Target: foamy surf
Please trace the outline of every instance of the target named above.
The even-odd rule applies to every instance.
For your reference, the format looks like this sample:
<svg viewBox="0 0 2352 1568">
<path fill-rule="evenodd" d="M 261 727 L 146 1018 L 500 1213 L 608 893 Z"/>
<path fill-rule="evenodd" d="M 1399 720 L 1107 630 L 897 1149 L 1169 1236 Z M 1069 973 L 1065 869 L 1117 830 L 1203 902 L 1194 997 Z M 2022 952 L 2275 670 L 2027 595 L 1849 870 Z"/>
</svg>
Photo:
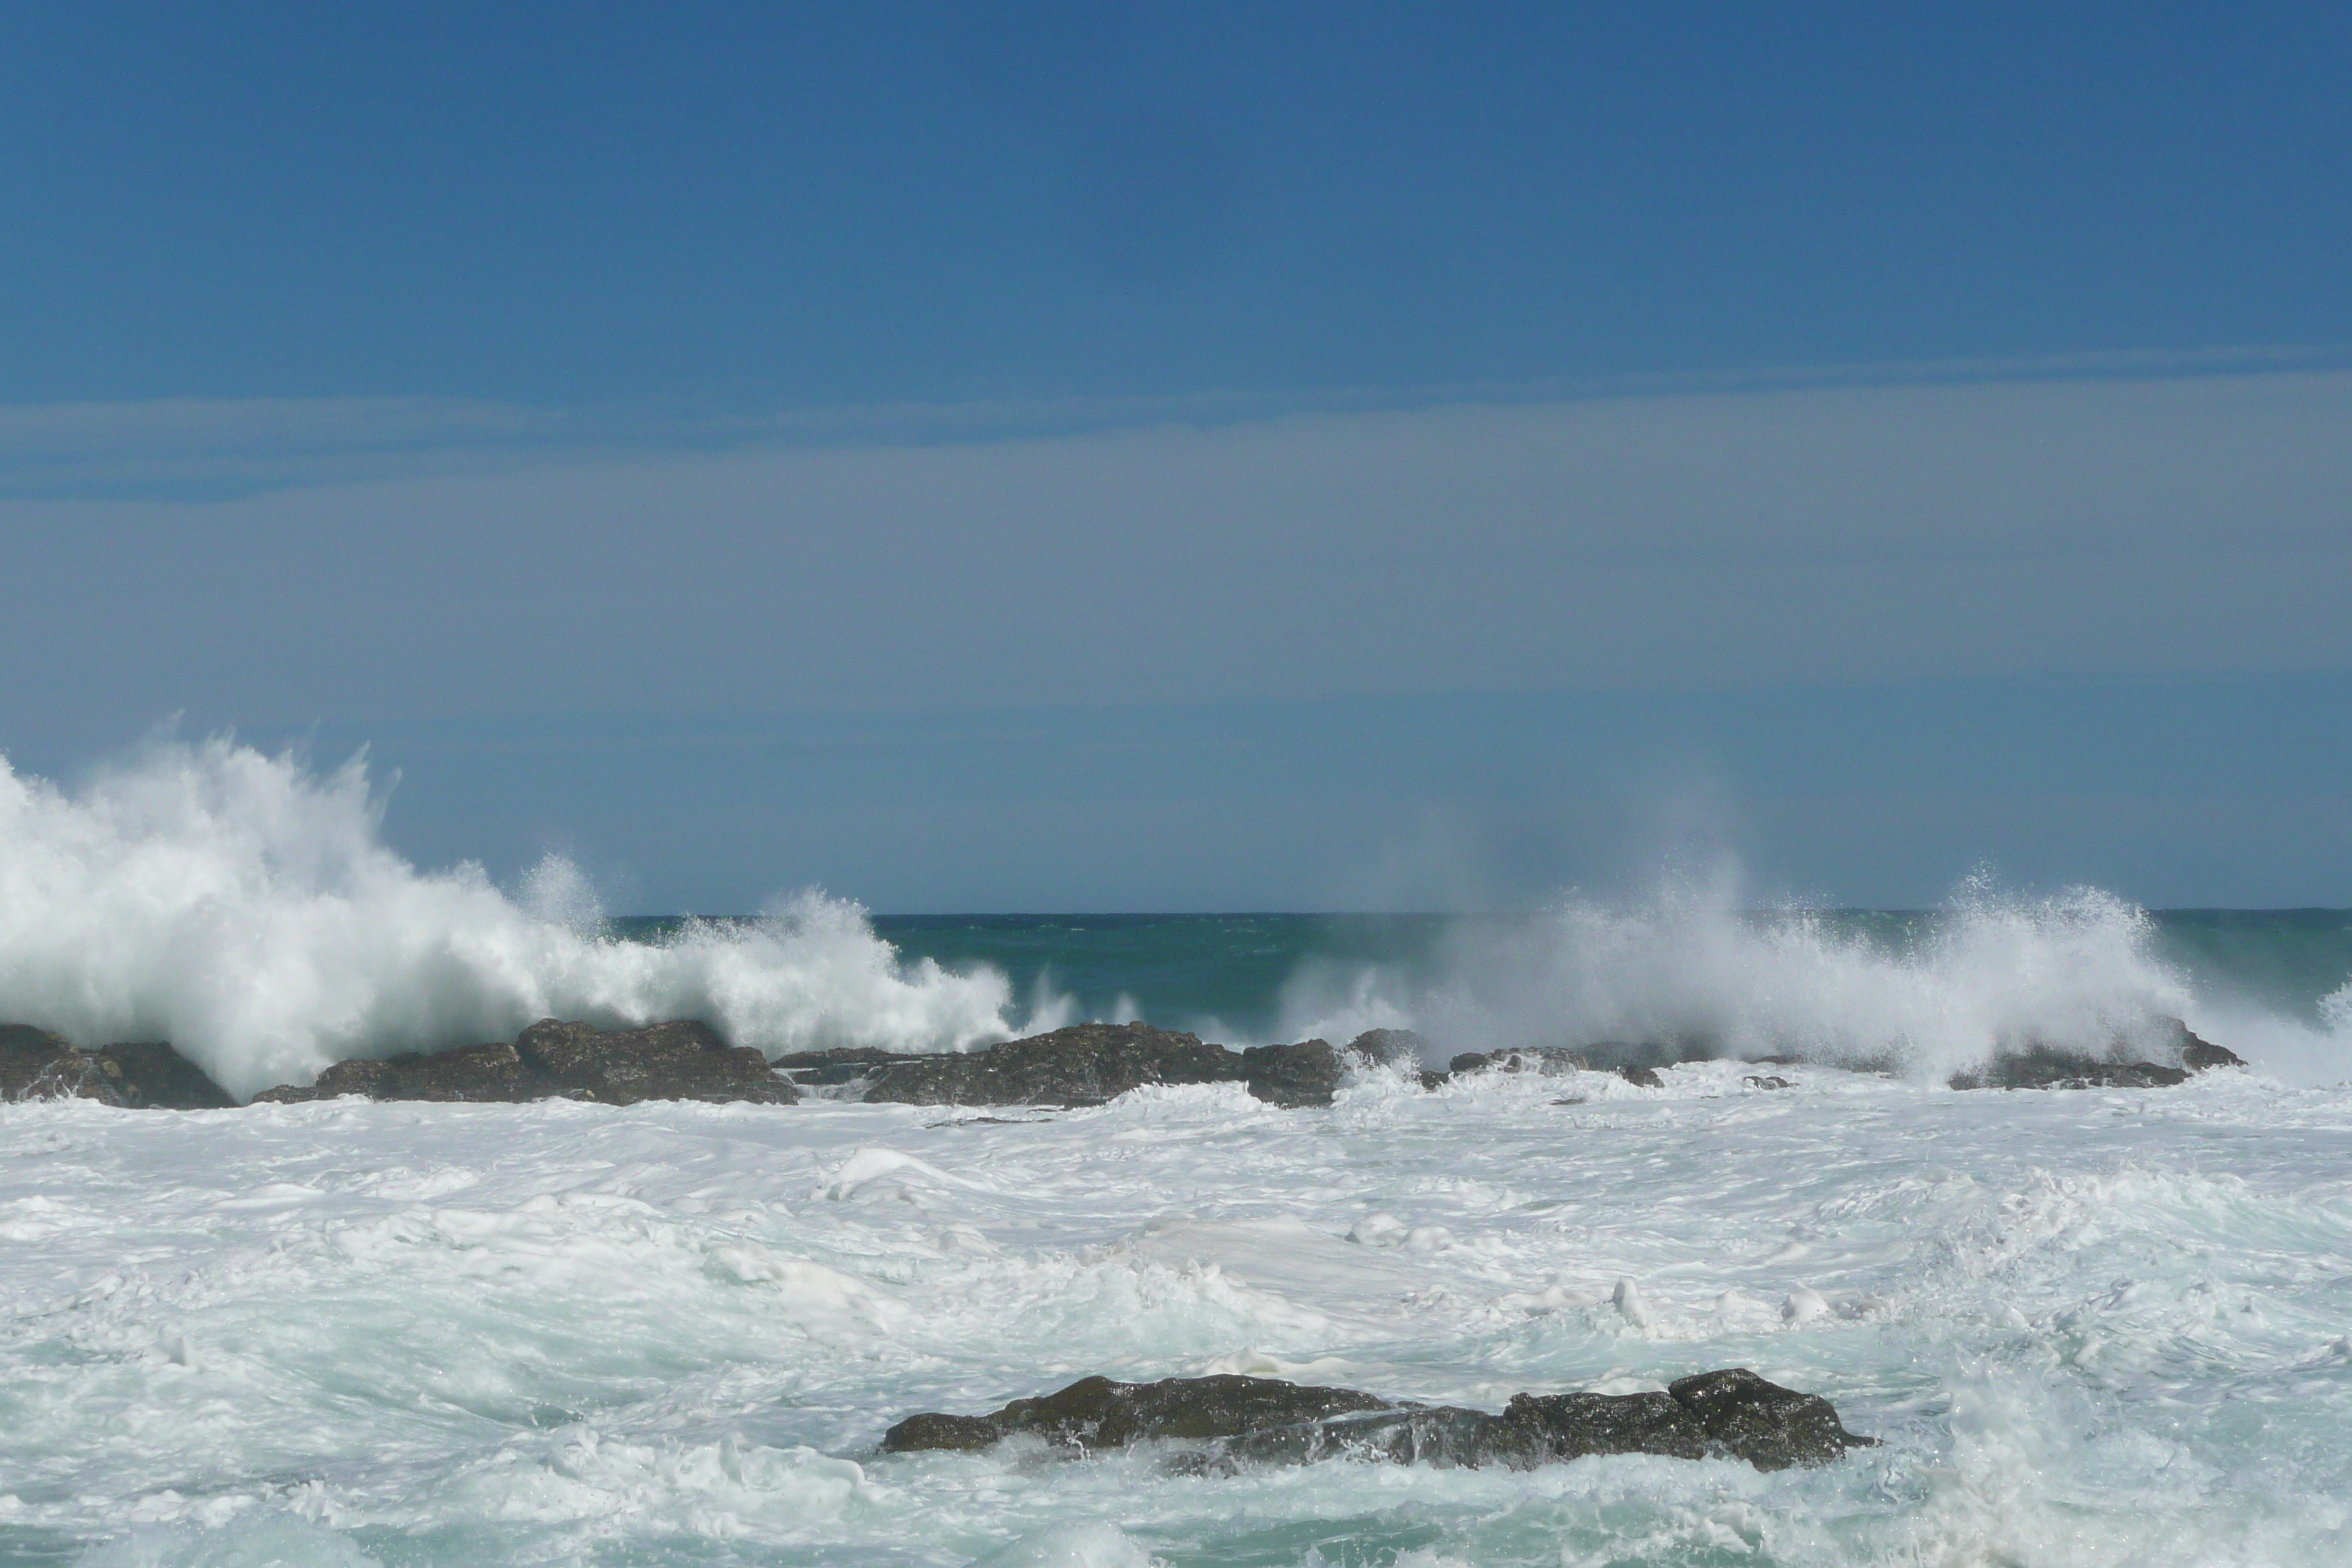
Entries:
<svg viewBox="0 0 2352 1568">
<path fill-rule="evenodd" d="M 2352 1099 L 2229 1073 L 2156 1093 L 1968 1094 L 1807 1066 L 1768 1092 L 1717 1062 L 1669 1070 L 1660 1091 L 1512 1074 L 1473 1074 L 1430 1094 L 1367 1074 L 1327 1110 L 1277 1111 L 1229 1087 L 1146 1089 L 1091 1110 L 983 1122 L 911 1107 L 308 1104 L 172 1116 L 63 1102 L 0 1110 L 0 1558 L 192 1568 L 264 1563 L 979 1563 L 1551 1564 L 1625 1563 L 2318 1566 L 2352 1552 L 2352 1373 L 2335 1261 L 2352 1253 L 2341 1160 Z M 1131 1379 L 1241 1371 L 1491 1409 L 1526 1388 L 1634 1394 L 1722 1364 L 1830 1395 L 1851 1427 L 1885 1442 L 1814 1470 L 1624 1455 L 1514 1471 L 1329 1462 L 1213 1476 L 1174 1474 L 1143 1451 L 1067 1463 L 1034 1448 L 897 1457 L 875 1451 L 884 1429 L 916 1410 L 983 1409 L 1095 1373 Z"/>
</svg>

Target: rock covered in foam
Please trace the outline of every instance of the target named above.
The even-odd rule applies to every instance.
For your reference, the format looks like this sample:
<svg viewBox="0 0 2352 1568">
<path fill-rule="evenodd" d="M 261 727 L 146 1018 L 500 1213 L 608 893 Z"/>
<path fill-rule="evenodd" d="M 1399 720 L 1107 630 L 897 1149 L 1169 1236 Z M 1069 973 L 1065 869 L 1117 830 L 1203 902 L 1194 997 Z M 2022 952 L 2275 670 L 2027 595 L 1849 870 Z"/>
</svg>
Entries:
<svg viewBox="0 0 2352 1568">
<path fill-rule="evenodd" d="M 887 1452 L 980 1449 L 1021 1435 L 1078 1452 L 1153 1442 L 1179 1446 L 1178 1462 L 1188 1469 L 1247 1463 L 1296 1464 L 1334 1457 L 1464 1468 L 1495 1466 L 1519 1468 L 1595 1455 L 1643 1453 L 1693 1459 L 1728 1454 L 1767 1470 L 1827 1463 L 1875 1440 L 1848 1433 L 1829 1401 L 1777 1385 L 1747 1369 L 1727 1369 L 1684 1377 L 1663 1393 L 1517 1394 L 1499 1415 L 1468 1408 L 1392 1402 L 1362 1392 L 1231 1374 L 1133 1384 L 1090 1376 L 1048 1395 L 1017 1400 L 984 1415 L 917 1414 L 888 1428 L 881 1445 Z"/>
<path fill-rule="evenodd" d="M 203 1070 L 165 1042 L 120 1043 L 88 1051 L 75 1047 L 59 1036 L 24 1025 L 0 1025 L 0 1097 L 7 1100 L 87 1099 L 124 1108 L 191 1110 L 226 1108 L 236 1102 Z"/>
<path fill-rule="evenodd" d="M 678 1020 L 631 1030 L 603 1031 L 584 1023 L 546 1019 L 525 1029 L 515 1042 L 459 1047 L 438 1052 L 345 1061 L 326 1068 L 310 1087 L 281 1086 L 256 1096 L 257 1101 L 295 1102 L 355 1094 L 376 1100 L 509 1103 L 566 1097 L 623 1106 L 656 1100 L 719 1102 L 792 1103 L 800 1091 L 771 1069 L 761 1052 L 751 1047 L 729 1047 L 704 1024 Z"/>
</svg>

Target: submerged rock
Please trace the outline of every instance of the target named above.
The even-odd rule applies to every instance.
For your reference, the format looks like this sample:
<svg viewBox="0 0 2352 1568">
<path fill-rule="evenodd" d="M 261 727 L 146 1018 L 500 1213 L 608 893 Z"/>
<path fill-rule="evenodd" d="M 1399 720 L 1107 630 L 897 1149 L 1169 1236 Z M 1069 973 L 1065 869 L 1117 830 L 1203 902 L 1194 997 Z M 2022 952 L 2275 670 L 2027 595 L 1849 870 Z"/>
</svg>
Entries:
<svg viewBox="0 0 2352 1568">
<path fill-rule="evenodd" d="M 885 1451 L 973 1450 L 1021 1435 L 1078 1452 L 1155 1442 L 1180 1446 L 1177 1462 L 1191 1468 L 1243 1463 L 1294 1464 L 1337 1457 L 1453 1467 L 1528 1467 L 1593 1455 L 1647 1453 L 1690 1459 L 1730 1454 L 1766 1470 L 1832 1462 L 1851 1447 L 1875 1442 L 1847 1432 L 1827 1400 L 1780 1387 L 1745 1369 L 1729 1369 L 1681 1379 L 1662 1394 L 1516 1395 L 1500 1415 L 1467 1408 L 1390 1401 L 1357 1391 L 1229 1374 L 1128 1384 L 1099 1376 L 980 1415 L 921 1414 L 899 1421 L 882 1438 Z"/>
<path fill-rule="evenodd" d="M 60 1036 L 23 1025 L 0 1025 L 0 1097 L 11 1100 L 86 1098 L 119 1107 L 184 1110 L 227 1108 L 236 1104 L 204 1070 L 168 1044 L 160 1042 L 120 1043 L 88 1051 L 73 1046 Z"/>
<path fill-rule="evenodd" d="M 256 1101 L 290 1103 L 356 1094 L 374 1100 L 508 1103 L 565 1097 L 623 1106 L 657 1099 L 720 1102 L 793 1103 L 800 1097 L 797 1089 L 772 1070 L 763 1055 L 753 1047 L 729 1047 L 707 1026 L 678 1020 L 631 1030 L 602 1031 L 583 1023 L 547 1019 L 526 1028 L 515 1042 L 459 1047 L 434 1053 L 349 1060 L 334 1064 L 308 1087 L 280 1086 L 256 1096 Z"/>
</svg>

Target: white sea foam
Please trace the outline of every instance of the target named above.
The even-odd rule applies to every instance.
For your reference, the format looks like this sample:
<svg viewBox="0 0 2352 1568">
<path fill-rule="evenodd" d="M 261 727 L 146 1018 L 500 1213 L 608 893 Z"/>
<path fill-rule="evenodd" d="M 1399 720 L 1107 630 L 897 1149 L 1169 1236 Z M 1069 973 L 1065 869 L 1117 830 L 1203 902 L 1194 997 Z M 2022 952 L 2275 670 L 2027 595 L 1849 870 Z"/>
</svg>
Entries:
<svg viewBox="0 0 2352 1568">
<path fill-rule="evenodd" d="M 50 1027 L 82 1044 L 167 1037 L 238 1096 L 310 1076 L 336 1059 L 509 1037 L 535 1018 L 555 1015 L 614 1026 L 683 1017 L 707 1021 L 733 1041 L 775 1053 L 829 1045 L 953 1050 L 1007 1036 L 1016 1025 L 1011 986 L 1003 973 L 903 962 L 856 904 L 805 891 L 748 925 L 698 923 L 662 943 L 610 942 L 595 935 L 593 892 L 573 867 L 550 860 L 511 898 L 474 864 L 424 871 L 386 847 L 379 832 L 382 805 L 360 758 L 323 776 L 298 761 L 221 740 L 152 745 L 135 764 L 102 772 L 72 791 L 0 765 L 0 1019 Z"/>
<path fill-rule="evenodd" d="M 1743 909 L 1731 879 L 1670 883 L 1633 908 L 1572 900 L 1531 922 L 1463 921 L 1452 933 L 1435 979 L 1365 965 L 1306 964 L 1285 993 L 1283 1034 L 1345 1039 L 1364 1027 L 1416 1026 L 1433 1038 L 1436 1050 L 1658 1040 L 1734 1055 L 1789 1054 L 1823 1062 L 1891 1064 L 1926 1080 L 2032 1042 L 2098 1057 L 2117 1046 L 2160 1057 L 2168 1041 L 2164 1018 L 2206 1016 L 2186 979 L 2155 953 L 2155 928 L 2144 910 L 2105 892 L 2084 888 L 2040 898 L 2004 895 L 1982 879 L 1965 884 L 1944 910 L 1902 942 L 1874 937 L 1848 921 L 1798 910 L 1759 916 Z M 2321 1029 L 2296 1060 L 2299 1078 L 2352 1068 L 2352 1001 L 2343 1003 L 2334 1033 Z"/>
<path fill-rule="evenodd" d="M 909 1106 L 309 1104 L 173 1116 L 75 1102 L 0 1105 L 0 1559 L 156 1567 L 606 1563 L 907 1563 L 1507 1565 L 1685 1563 L 2316 1568 L 2352 1558 L 2352 1407 L 2341 1261 L 2352 1252 L 2342 1161 L 2352 1089 L 2294 1089 L 2239 1073 L 2154 1091 L 1975 1095 L 1804 1065 L 1768 1094 L 1723 1062 L 1672 1068 L 1657 1091 L 1595 1073 L 1562 1079 L 1486 1074 L 1426 1092 L 1367 1073 L 1328 1110 L 1277 1110 L 1227 1085 L 1151 1089 L 1053 1117 L 978 1123 Z M 1035 1448 L 896 1457 L 875 1451 L 884 1428 L 915 1410 L 980 1411 L 1097 1373 L 1135 1378 L 1240 1371 L 1496 1410 L 1519 1390 L 1635 1393 L 1726 1364 L 1829 1395 L 1853 1428 L 1885 1440 L 1818 1471 L 1628 1456 L 1510 1471 L 1352 1464 L 1184 1476 L 1139 1455 L 1064 1463 Z M 1451 1246 L 1373 1245 L 1427 1227 Z"/>
</svg>

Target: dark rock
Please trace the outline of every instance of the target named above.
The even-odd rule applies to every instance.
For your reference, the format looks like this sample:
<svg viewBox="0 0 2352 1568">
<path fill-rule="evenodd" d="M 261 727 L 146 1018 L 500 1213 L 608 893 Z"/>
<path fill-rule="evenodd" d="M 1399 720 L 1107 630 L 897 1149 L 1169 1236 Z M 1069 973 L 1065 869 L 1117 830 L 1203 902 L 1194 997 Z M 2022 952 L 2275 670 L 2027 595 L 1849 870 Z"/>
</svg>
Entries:
<svg viewBox="0 0 2352 1568">
<path fill-rule="evenodd" d="M 854 1047 L 792 1053 L 774 1059 L 772 1068 L 803 1087 L 837 1087 L 857 1083 L 875 1075 L 883 1067 L 912 1058 L 873 1047 Z"/>
<path fill-rule="evenodd" d="M 2189 1029 L 2184 1021 L 2168 1016 L 2158 1019 L 2159 1028 L 2170 1037 L 2172 1046 L 2184 1068 L 2200 1072 L 2216 1068 L 2246 1066 L 2244 1060 L 2228 1048 L 2202 1039 Z"/>
<path fill-rule="evenodd" d="M 1323 1421 L 1342 1414 L 1391 1409 L 1387 1401 L 1354 1391 L 1297 1385 L 1283 1381 L 1230 1374 L 1129 1384 L 1098 1376 L 1083 1379 L 1052 1394 L 1013 1401 L 991 1415 L 973 1417 L 929 1415 L 913 1416 L 891 1427 L 882 1441 L 886 1451 L 903 1452 L 932 1446 L 934 1436 L 950 1447 L 977 1447 L 1015 1434 L 1034 1435 L 1054 1445 L 1083 1448 L 1121 1447 L 1144 1440 L 1203 1440 L 1238 1437 L 1263 1430 Z"/>
<path fill-rule="evenodd" d="M 798 1090 L 772 1072 L 763 1054 L 753 1047 L 728 1047 L 709 1026 L 691 1021 L 671 1021 L 633 1030 L 599 1031 L 584 1024 L 545 1019 L 522 1031 L 512 1047 L 524 1065 L 560 1093 L 620 1106 L 653 1100 L 790 1103 L 798 1099 Z"/>
<path fill-rule="evenodd" d="M 1242 1069 L 1251 1095 L 1285 1108 L 1329 1105 L 1345 1077 L 1347 1064 L 1340 1052 L 1321 1038 L 1300 1043 L 1249 1047 L 1241 1053 Z"/>
<path fill-rule="evenodd" d="M 126 1108 L 191 1110 L 232 1107 L 236 1102 L 198 1067 L 164 1042 L 120 1043 L 87 1051 L 73 1046 L 59 1036 L 22 1025 L 0 1025 L 0 1097 L 11 1100 L 79 1098 Z"/>
<path fill-rule="evenodd" d="M 1589 1064 L 1584 1053 L 1561 1047 L 1519 1047 L 1457 1055 L 1449 1061 L 1449 1072 L 1457 1073 L 1487 1070 L 1513 1073 L 1530 1072 L 1551 1077 L 1588 1069 Z"/>
<path fill-rule="evenodd" d="M 1345 1047 L 1350 1052 L 1378 1065 L 1418 1068 L 1423 1061 L 1428 1042 L 1414 1031 L 1381 1028 L 1364 1031 Z"/>
<path fill-rule="evenodd" d="M 619 1105 L 657 1100 L 792 1104 L 800 1095 L 792 1083 L 775 1075 L 757 1048 L 727 1047 L 706 1026 L 693 1022 L 669 1022 L 635 1030 L 600 1031 L 583 1023 L 547 1019 L 526 1028 L 515 1042 L 465 1046 L 436 1052 L 342 1061 L 324 1069 L 310 1087 L 279 1086 L 255 1096 L 257 1102 L 294 1103 L 354 1094 L 375 1100 L 512 1103 L 551 1098 L 573 1098 Z"/>
<path fill-rule="evenodd" d="M 1432 1091 L 1442 1086 L 1451 1076 L 1450 1071 L 1442 1071 L 1424 1069 L 1418 1074 L 1420 1087 L 1425 1091 Z"/>
<path fill-rule="evenodd" d="M 1337 1457 L 1454 1467 L 1499 1466 L 1519 1468 L 1586 1456 L 1641 1452 L 1691 1459 L 1728 1453 L 1765 1469 L 1826 1463 L 1872 1440 L 1847 1433 L 1827 1400 L 1780 1387 L 1743 1368 L 1683 1378 L 1666 1392 L 1627 1395 L 1521 1394 L 1498 1415 L 1470 1409 L 1389 1401 L 1354 1391 L 1231 1375 L 1129 1384 L 1093 1376 L 1044 1397 L 1018 1400 L 988 1415 L 917 1415 L 892 1426 L 882 1441 L 885 1451 L 974 1450 L 1021 1434 L 1076 1452 L 1150 1441 L 1186 1446 L 1180 1462 L 1193 1469 L 1236 1463 L 1290 1464 Z"/>
<path fill-rule="evenodd" d="M 2201 1039 L 2191 1034 L 2181 1050 L 2183 1066 L 2192 1071 L 2204 1071 L 2221 1068 L 2242 1068 L 2247 1065 L 2244 1060 L 2228 1048 Z"/>
<path fill-rule="evenodd" d="M 257 1102 L 288 1103 L 357 1095 L 373 1100 L 511 1103 L 549 1097 L 558 1091 L 528 1068 L 513 1045 L 499 1042 L 452 1048 L 431 1054 L 407 1053 L 383 1058 L 352 1058 L 329 1067 L 307 1088 L 281 1086 L 255 1096 Z"/>
<path fill-rule="evenodd" d="M 2147 1088 L 2174 1086 L 2188 1079 L 2188 1069 L 2143 1061 L 2103 1060 L 2037 1044 L 2026 1050 L 1997 1055 L 1982 1068 L 1956 1074 L 1948 1080 L 1954 1089 L 2035 1089 Z"/>
<path fill-rule="evenodd" d="M 1621 1076 L 1630 1084 L 1639 1087 L 1658 1089 L 1664 1087 L 1664 1081 L 1658 1071 L 1654 1068 L 1647 1066 L 1625 1066 L 1619 1069 Z"/>
<path fill-rule="evenodd" d="M 1776 1075 L 1749 1075 L 1741 1079 L 1744 1085 L 1768 1090 L 1788 1089 L 1791 1087 L 1790 1081 Z"/>
<path fill-rule="evenodd" d="M 1013 1105 L 1024 1104 L 1084 1105 L 1099 1103 L 1146 1084 L 1186 1084 L 1238 1081 L 1244 1078 L 1243 1057 L 1220 1046 L 1202 1042 L 1195 1035 L 1157 1029 L 1142 1024 L 1084 1024 L 969 1053 L 896 1057 L 871 1072 L 865 1098 L 870 1101 L 920 1104 Z"/>
<path fill-rule="evenodd" d="M 1746 1368 L 1733 1368 L 1696 1374 L 1669 1384 L 1668 1394 L 1701 1419 L 1711 1441 L 1763 1470 L 1826 1464 L 1838 1459 L 1848 1447 L 1875 1446 L 1875 1440 L 1848 1433 L 1829 1400 L 1779 1386 Z"/>
</svg>

